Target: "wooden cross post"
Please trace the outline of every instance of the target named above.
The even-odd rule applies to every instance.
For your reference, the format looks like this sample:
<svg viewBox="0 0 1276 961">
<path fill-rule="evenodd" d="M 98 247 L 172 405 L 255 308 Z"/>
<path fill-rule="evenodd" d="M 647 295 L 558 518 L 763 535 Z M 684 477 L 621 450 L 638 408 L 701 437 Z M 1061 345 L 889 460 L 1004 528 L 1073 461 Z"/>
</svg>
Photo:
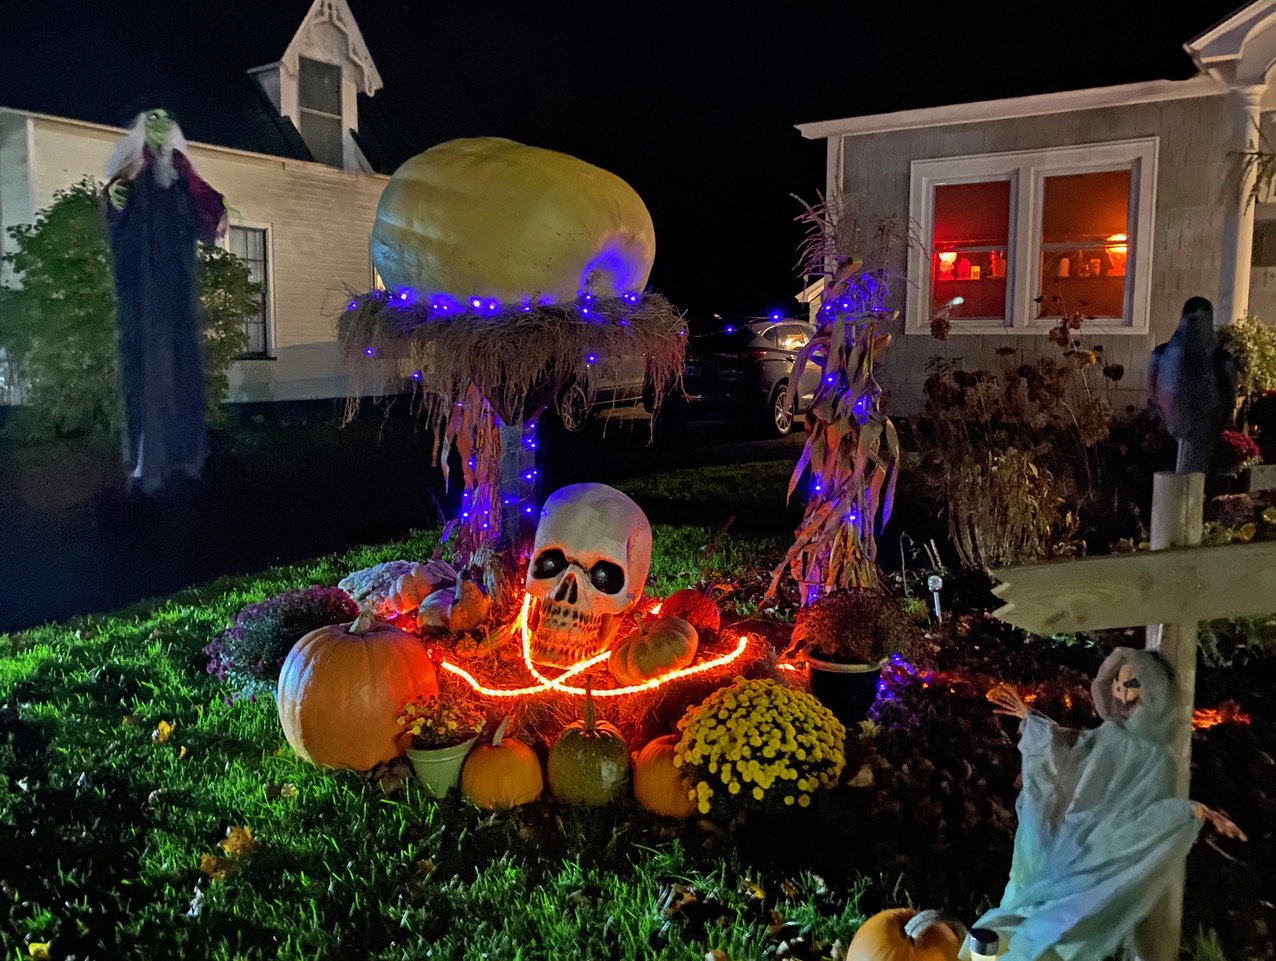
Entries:
<svg viewBox="0 0 1276 961">
<path fill-rule="evenodd" d="M 1152 511 L 1151 552 L 1114 555 L 992 571 L 992 576 L 1001 582 L 993 592 L 1006 603 L 994 615 L 1030 632 L 1042 635 L 1147 625 L 1146 648 L 1160 651 L 1176 670 L 1182 700 L 1173 745 L 1177 766 L 1176 787 L 1179 797 L 1187 797 L 1190 778 L 1191 721 L 1195 694 L 1197 623 L 1212 619 L 1276 613 L 1276 542 L 1193 548 L 1201 539 L 1204 481 L 1202 474 L 1156 474 Z M 1174 961 L 1179 955 L 1182 903 L 1182 866 L 1170 894 L 1139 932 L 1140 961 Z"/>
</svg>

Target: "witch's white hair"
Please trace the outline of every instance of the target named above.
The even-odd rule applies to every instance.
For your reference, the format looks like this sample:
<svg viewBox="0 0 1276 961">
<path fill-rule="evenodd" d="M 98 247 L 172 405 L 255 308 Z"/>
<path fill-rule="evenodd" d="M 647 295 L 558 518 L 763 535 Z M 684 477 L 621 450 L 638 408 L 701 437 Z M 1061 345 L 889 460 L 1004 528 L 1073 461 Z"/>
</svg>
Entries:
<svg viewBox="0 0 1276 961">
<path fill-rule="evenodd" d="M 147 110 L 138 114 L 125 135 L 116 145 L 107 163 L 106 174 L 108 180 L 119 178 L 132 180 L 141 174 L 145 164 Z M 178 177 L 172 157 L 173 151 L 188 152 L 188 144 L 178 124 L 173 121 L 168 135 L 155 158 L 154 169 L 157 182 L 166 188 L 172 185 Z"/>
</svg>

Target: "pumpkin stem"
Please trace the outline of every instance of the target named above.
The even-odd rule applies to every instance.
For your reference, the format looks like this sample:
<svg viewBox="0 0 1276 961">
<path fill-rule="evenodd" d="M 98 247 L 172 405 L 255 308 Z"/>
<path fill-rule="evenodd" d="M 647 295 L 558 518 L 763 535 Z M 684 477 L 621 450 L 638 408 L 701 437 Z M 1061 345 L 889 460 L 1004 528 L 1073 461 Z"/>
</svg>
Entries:
<svg viewBox="0 0 1276 961">
<path fill-rule="evenodd" d="M 583 729 L 586 734 L 591 734 L 595 731 L 596 721 L 596 712 L 592 698 L 592 684 L 588 679 L 586 682 L 586 698 L 583 713 Z"/>
<path fill-rule="evenodd" d="M 493 735 L 491 743 L 493 747 L 499 747 L 503 740 L 510 722 L 510 716 L 503 719 Z"/>
<path fill-rule="evenodd" d="M 968 934 L 967 929 L 963 923 L 952 915 L 940 910 L 929 909 L 920 911 L 906 922 L 904 928 L 904 933 L 911 941 L 916 942 L 924 933 L 927 929 L 936 924 L 942 924 L 948 926 L 957 937 L 959 943 L 964 943 Z"/>
<path fill-rule="evenodd" d="M 363 635 L 369 632 L 373 628 L 376 623 L 376 617 L 374 609 L 370 605 L 362 608 L 357 618 L 347 629 L 347 633 L 355 635 Z"/>
</svg>

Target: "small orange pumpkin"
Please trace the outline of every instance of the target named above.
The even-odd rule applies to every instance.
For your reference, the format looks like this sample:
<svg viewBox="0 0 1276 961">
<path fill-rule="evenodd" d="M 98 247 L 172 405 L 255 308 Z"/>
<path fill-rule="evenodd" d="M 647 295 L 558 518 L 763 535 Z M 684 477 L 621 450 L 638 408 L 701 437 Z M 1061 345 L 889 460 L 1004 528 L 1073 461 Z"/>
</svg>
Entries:
<svg viewBox="0 0 1276 961">
<path fill-rule="evenodd" d="M 845 961 L 956 961 L 966 936 L 966 929 L 960 922 L 941 912 L 932 910 L 918 912 L 907 908 L 894 908 L 879 913 L 868 919 L 856 933 L 845 955 Z"/>
<path fill-rule="evenodd" d="M 688 588 L 676 591 L 662 602 L 659 611 L 661 617 L 678 617 L 684 619 L 701 633 L 718 631 L 721 626 L 721 613 L 714 599 L 702 591 Z"/>
<path fill-rule="evenodd" d="M 377 620 L 370 611 L 363 611 L 353 624 L 325 626 L 307 634 L 292 647 L 281 668 L 277 691 L 279 717 L 286 739 L 300 757 L 319 766 L 368 770 L 401 754 L 401 729 L 397 718 L 403 703 L 439 692 L 433 664 L 422 643 L 410 634 Z"/>
<path fill-rule="evenodd" d="M 674 763 L 675 747 L 678 739 L 673 735 L 664 735 L 649 742 L 637 755 L 633 769 L 633 788 L 635 797 L 643 808 L 657 815 L 682 819 L 691 816 L 696 810 L 696 803 L 692 798 L 693 789 L 690 781 Z"/>
<path fill-rule="evenodd" d="M 688 666 L 694 661 L 698 645 L 698 633 L 695 627 L 680 617 L 663 617 L 648 626 L 640 622 L 638 631 L 619 642 L 609 654 L 608 666 L 614 677 L 622 684 L 636 684 Z"/>
<path fill-rule="evenodd" d="M 462 771 L 461 786 L 463 796 L 480 808 L 487 810 L 505 809 L 534 801 L 542 794 L 544 783 L 540 762 L 532 748 L 520 741 L 504 737 L 510 718 L 505 718 L 497 729 L 489 744 L 476 745 L 467 758 Z"/>
</svg>

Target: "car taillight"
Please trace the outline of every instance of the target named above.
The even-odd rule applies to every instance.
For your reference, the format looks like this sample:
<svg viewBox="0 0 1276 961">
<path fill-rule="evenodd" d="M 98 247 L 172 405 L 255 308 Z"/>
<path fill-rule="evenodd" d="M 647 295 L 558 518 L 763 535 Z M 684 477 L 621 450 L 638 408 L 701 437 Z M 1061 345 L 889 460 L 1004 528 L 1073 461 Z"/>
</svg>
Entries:
<svg viewBox="0 0 1276 961">
<path fill-rule="evenodd" d="M 751 349 L 744 352 L 745 357 L 750 360 L 761 360 L 767 356 L 768 351 L 764 349 Z"/>
</svg>

